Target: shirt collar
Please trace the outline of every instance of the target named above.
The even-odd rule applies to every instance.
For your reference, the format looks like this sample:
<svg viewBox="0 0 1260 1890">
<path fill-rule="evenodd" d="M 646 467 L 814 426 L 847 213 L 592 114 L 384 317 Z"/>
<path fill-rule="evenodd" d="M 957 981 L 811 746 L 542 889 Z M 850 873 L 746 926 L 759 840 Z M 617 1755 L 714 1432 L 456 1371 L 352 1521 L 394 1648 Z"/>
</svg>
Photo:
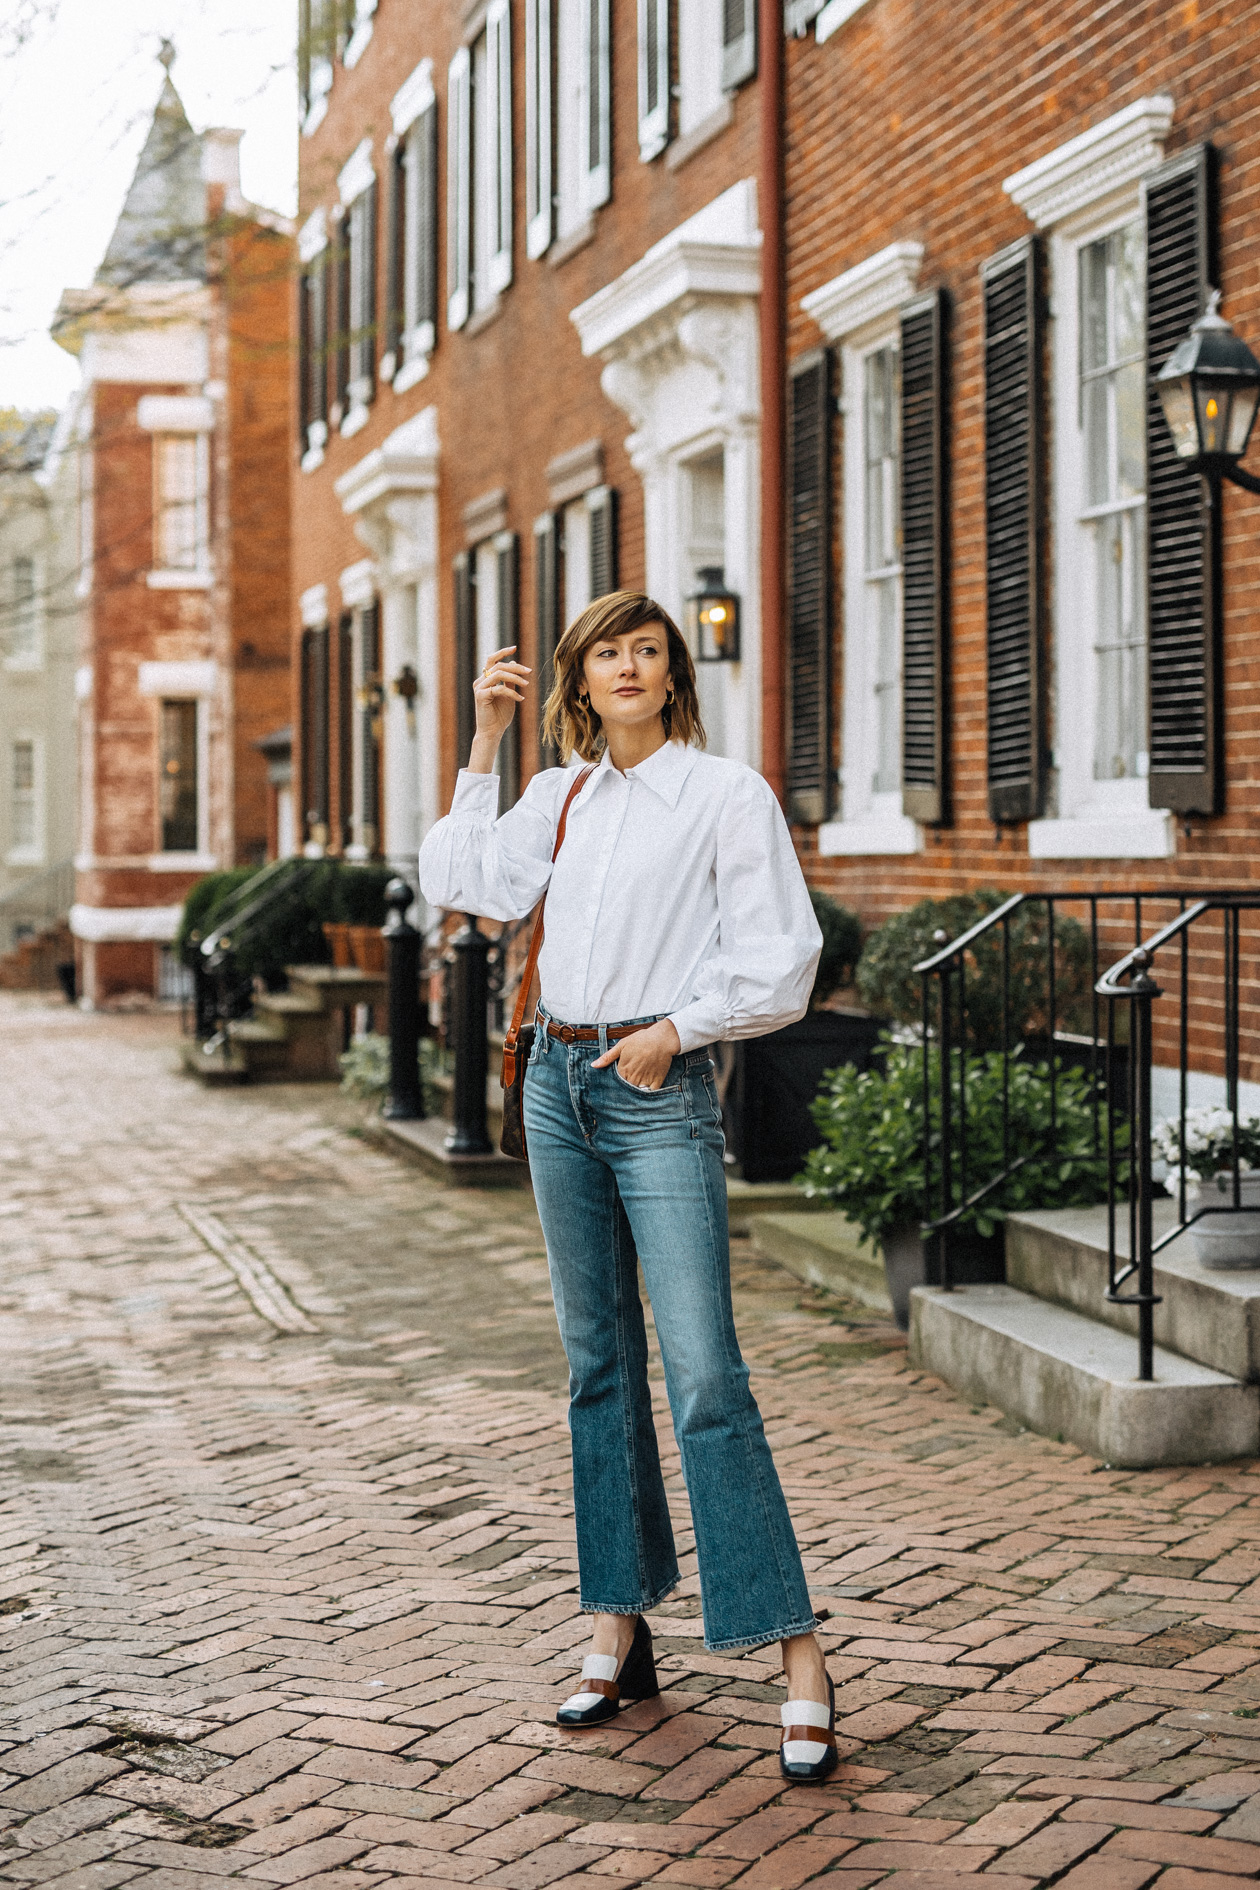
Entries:
<svg viewBox="0 0 1260 1890">
<path fill-rule="evenodd" d="M 697 752 L 690 745 L 671 739 L 641 763 L 626 772 L 625 779 L 630 782 L 638 782 L 649 788 L 672 809 L 676 806 L 684 784 L 695 762 Z M 600 775 L 616 772 L 606 749 L 598 767 L 593 785 L 598 785 Z"/>
</svg>

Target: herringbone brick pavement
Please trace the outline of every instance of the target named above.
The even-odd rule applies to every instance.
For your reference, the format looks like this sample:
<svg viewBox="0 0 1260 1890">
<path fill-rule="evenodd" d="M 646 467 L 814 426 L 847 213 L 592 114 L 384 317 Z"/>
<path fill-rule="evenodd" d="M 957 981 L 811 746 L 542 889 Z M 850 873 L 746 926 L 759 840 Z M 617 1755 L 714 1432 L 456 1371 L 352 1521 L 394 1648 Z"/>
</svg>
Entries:
<svg viewBox="0 0 1260 1890">
<path fill-rule="evenodd" d="M 738 1254 L 738 1317 L 826 1628 L 846 1763 L 826 1787 L 784 1789 L 774 1760 L 780 1693 L 773 1649 L 733 1659 L 704 1652 L 695 1576 L 653 1617 L 667 1690 L 590 1734 L 561 1733 L 550 1718 L 580 1658 L 562 1371 L 539 1233 L 526 1196 L 446 1192 L 366 1145 L 347 1106 L 321 1089 L 204 1093 L 174 1075 L 169 1018 L 94 1016 L 6 995 L 0 1002 L 0 1348 L 0 1883 L 82 1890 L 221 1890 L 224 1879 L 327 1890 L 659 1884 L 785 1890 L 824 1879 L 836 1890 L 940 1890 L 977 1877 L 1011 1890 L 1057 1881 L 1075 1890 L 1220 1890 L 1260 1871 L 1260 1464 L 1121 1474 L 1019 1428 L 910 1369 L 895 1330 Z M 682 1545 L 691 1544 L 676 1453 L 665 1459 Z"/>
</svg>

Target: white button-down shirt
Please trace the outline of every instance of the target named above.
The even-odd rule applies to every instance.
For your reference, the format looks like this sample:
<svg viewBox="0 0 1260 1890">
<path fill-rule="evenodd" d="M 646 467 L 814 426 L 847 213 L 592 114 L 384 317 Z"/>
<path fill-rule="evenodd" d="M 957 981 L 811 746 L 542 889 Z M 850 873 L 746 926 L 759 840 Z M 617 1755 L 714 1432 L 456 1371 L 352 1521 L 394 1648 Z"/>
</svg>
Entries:
<svg viewBox="0 0 1260 1890">
<path fill-rule="evenodd" d="M 450 814 L 429 830 L 419 856 L 421 889 L 431 903 L 504 921 L 519 919 L 548 891 L 540 974 L 542 1000 L 551 1016 L 575 1024 L 615 1023 L 655 1014 L 671 1017 L 685 1051 L 713 1041 L 757 1036 L 793 1022 L 806 1012 L 822 939 L 784 817 L 765 779 L 743 764 L 669 741 L 645 761 L 621 774 L 606 754 L 570 808 L 564 842 L 553 871 L 551 857 L 563 802 L 583 763 L 534 775 L 516 806 L 497 820 L 498 777 L 460 771 Z"/>
</svg>

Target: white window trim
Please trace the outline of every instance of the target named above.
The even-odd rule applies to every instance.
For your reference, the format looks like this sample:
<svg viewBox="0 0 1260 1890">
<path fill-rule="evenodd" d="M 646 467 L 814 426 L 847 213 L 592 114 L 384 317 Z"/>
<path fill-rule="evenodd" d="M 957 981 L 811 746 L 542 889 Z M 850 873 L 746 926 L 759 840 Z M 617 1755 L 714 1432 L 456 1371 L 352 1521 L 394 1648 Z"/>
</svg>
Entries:
<svg viewBox="0 0 1260 1890">
<path fill-rule="evenodd" d="M 390 108 L 393 132 L 397 138 L 403 138 L 422 114 L 435 102 L 432 59 L 426 58 L 421 60 L 392 98 Z"/>
<path fill-rule="evenodd" d="M 488 98 L 487 136 L 491 142 L 489 173 L 494 200 L 492 208 L 492 228 L 497 239 L 493 244 L 488 263 L 488 286 L 492 295 L 500 293 L 511 284 L 513 271 L 512 129 L 512 80 L 509 0 L 492 0 L 486 19 Z"/>
<path fill-rule="evenodd" d="M 611 69 L 609 0 L 582 0 L 582 82 L 580 98 L 580 126 L 579 207 L 588 213 L 607 203 L 611 196 Z M 589 130 L 591 120 L 589 82 L 592 64 L 597 68 L 599 91 L 597 103 L 601 159 L 593 163 L 590 149 Z M 598 46 L 591 46 L 592 26 L 598 35 Z"/>
<path fill-rule="evenodd" d="M 1058 816 L 1028 823 L 1029 856 L 1050 859 L 1142 859 L 1175 857 L 1177 828 L 1169 811 L 1149 807 L 1145 778 L 1098 782 L 1093 776 L 1096 672 L 1092 635 L 1094 606 L 1080 594 L 1089 577 L 1087 562 L 1078 556 L 1084 476 L 1079 418 L 1079 252 L 1084 245 L 1119 228 L 1140 214 L 1140 177 L 1163 160 L 1163 136 L 1172 120 L 1173 101 L 1165 96 L 1141 100 L 1007 180 L 1004 189 L 1048 235 L 1052 305 L 1053 494 L 1056 564 L 1054 591 L 1055 749 L 1059 805 Z M 1082 691 L 1087 693 L 1087 712 L 1082 714 Z"/>
<path fill-rule="evenodd" d="M 218 665 L 214 660 L 146 661 L 138 665 L 138 689 L 141 696 L 171 699 L 212 696 L 218 687 Z"/>
<path fill-rule="evenodd" d="M 10 733 L 5 757 L 9 810 L 10 832 L 12 832 L 13 800 L 13 750 L 20 741 L 32 744 L 32 796 L 34 839 L 30 844 L 12 846 L 4 856 L 8 866 L 42 866 L 46 863 L 47 823 L 45 751 L 43 737 L 33 730 L 18 728 Z"/>
<path fill-rule="evenodd" d="M 372 39 L 378 0 L 356 0 L 354 28 L 342 56 L 343 67 L 348 70 L 353 69 L 361 59 Z"/>
<path fill-rule="evenodd" d="M 469 319 L 471 276 L 471 54 L 466 46 L 459 47 L 448 68 L 448 104 L 447 115 L 448 167 L 447 246 L 448 274 L 447 325 L 453 332 L 463 328 Z"/>
<path fill-rule="evenodd" d="M 669 0 L 638 0 L 638 140 L 641 161 L 649 162 L 664 150 L 669 138 L 670 106 L 669 63 L 669 37 L 670 13 Z M 658 103 L 650 111 L 647 104 L 651 77 L 648 66 L 648 22 L 653 14 L 656 20 L 657 58 L 656 86 Z"/>
<path fill-rule="evenodd" d="M 6 672 L 14 674 L 36 674 L 44 669 L 46 657 L 44 594 L 45 573 L 39 558 L 31 554 L 32 584 L 33 639 L 31 649 L 22 652 L 12 651 L 4 656 L 3 667 Z M 13 633 L 16 633 L 18 600 L 15 593 L 10 600 Z M 9 561 L 10 582 L 16 594 L 16 557 Z"/>
<path fill-rule="evenodd" d="M 527 178 L 526 227 L 526 254 L 532 260 L 543 256 L 553 240 L 553 195 L 552 0 L 526 0 L 525 42 L 526 46 L 526 174 Z"/>
<path fill-rule="evenodd" d="M 209 590 L 213 583 L 211 544 L 213 525 L 211 514 L 211 471 L 208 432 L 177 428 L 152 433 L 154 455 L 164 438 L 193 437 L 197 448 L 196 483 L 196 503 L 200 526 L 196 549 L 197 562 L 194 566 L 170 568 L 155 565 L 146 575 L 146 587 L 156 590 Z M 159 493 L 157 463 L 155 456 L 152 478 L 154 516 L 153 521 L 154 550 L 157 551 L 158 522 L 157 510 Z"/>
<path fill-rule="evenodd" d="M 869 0 L 827 0 L 827 4 L 815 9 L 816 15 L 814 25 L 816 44 L 823 44 L 864 7 Z M 808 22 L 807 17 L 801 20 L 802 29 Z"/>
<path fill-rule="evenodd" d="M 339 201 L 346 210 L 371 186 L 375 179 L 373 160 L 373 142 L 370 135 L 363 138 L 338 174 Z"/>
<path fill-rule="evenodd" d="M 841 356 L 845 423 L 843 449 L 843 523 L 844 549 L 841 814 L 818 829 L 820 855 L 907 855 L 923 849 L 920 825 L 903 812 L 901 791 L 876 793 L 869 786 L 874 769 L 875 739 L 866 571 L 865 362 L 873 352 L 899 344 L 900 328 L 892 311 L 846 336 Z"/>
<path fill-rule="evenodd" d="M 299 261 L 305 268 L 325 251 L 328 245 L 327 217 L 325 207 L 321 205 L 311 215 L 302 226 L 298 236 L 298 251 Z"/>
</svg>

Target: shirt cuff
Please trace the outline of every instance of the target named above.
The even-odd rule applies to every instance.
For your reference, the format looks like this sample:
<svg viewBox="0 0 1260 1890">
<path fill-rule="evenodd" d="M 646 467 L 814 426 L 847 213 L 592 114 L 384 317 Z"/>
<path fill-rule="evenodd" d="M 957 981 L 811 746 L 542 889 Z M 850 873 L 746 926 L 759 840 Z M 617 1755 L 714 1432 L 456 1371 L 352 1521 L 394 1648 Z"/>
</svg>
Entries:
<svg viewBox="0 0 1260 1890">
<path fill-rule="evenodd" d="M 671 1014 L 669 1019 L 673 1024 L 680 1040 L 680 1053 L 686 1053 L 719 1040 L 725 1021 L 719 1005 L 698 1000 Z"/>
<path fill-rule="evenodd" d="M 458 772 L 450 813 L 495 818 L 498 812 L 500 779 L 496 773 L 482 774 L 463 769 Z"/>
</svg>

